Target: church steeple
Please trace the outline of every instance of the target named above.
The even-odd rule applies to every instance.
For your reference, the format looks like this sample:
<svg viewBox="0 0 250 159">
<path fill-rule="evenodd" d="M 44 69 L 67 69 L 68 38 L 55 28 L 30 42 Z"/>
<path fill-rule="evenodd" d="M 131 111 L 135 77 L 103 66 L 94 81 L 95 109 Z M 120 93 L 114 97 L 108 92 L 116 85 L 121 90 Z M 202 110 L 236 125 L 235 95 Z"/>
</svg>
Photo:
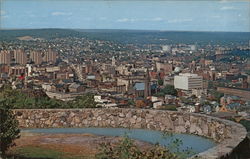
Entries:
<svg viewBox="0 0 250 159">
<path fill-rule="evenodd" d="M 148 96 L 151 96 L 151 90 L 150 77 L 148 67 L 146 73 L 145 78 L 145 82 L 144 80 L 145 86 L 144 93 L 144 97 L 146 100 Z"/>
<path fill-rule="evenodd" d="M 133 94 L 134 93 L 133 80 L 132 81 L 129 75 L 128 80 L 129 80 L 128 85 L 128 86 L 127 90 L 128 94 Z"/>
</svg>

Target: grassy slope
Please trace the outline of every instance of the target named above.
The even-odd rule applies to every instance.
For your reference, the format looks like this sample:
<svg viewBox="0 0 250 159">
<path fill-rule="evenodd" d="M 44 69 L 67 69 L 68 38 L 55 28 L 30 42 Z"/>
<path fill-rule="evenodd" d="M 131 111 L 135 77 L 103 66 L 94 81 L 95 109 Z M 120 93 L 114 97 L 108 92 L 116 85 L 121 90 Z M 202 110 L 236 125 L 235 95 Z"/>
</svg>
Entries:
<svg viewBox="0 0 250 159">
<path fill-rule="evenodd" d="M 11 155 L 18 156 L 22 158 L 39 159 L 94 159 L 94 157 L 92 156 L 79 156 L 76 154 L 67 153 L 57 150 L 46 148 L 38 146 L 23 146 L 25 147 L 21 147 L 14 149 L 13 149 L 8 153 Z"/>
</svg>

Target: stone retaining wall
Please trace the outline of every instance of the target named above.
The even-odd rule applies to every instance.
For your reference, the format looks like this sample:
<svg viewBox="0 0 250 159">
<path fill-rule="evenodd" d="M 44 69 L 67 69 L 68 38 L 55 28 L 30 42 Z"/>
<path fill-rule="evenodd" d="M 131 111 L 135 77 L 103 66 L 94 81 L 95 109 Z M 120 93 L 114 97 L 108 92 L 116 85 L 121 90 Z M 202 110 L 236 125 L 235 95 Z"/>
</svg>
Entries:
<svg viewBox="0 0 250 159">
<path fill-rule="evenodd" d="M 210 159 L 218 158 L 224 156 L 230 155 L 234 147 L 236 147 L 246 136 L 246 131 L 244 127 L 239 124 L 233 122 L 199 114 L 182 113 L 173 111 L 154 110 L 142 109 L 22 109 L 13 111 L 17 114 L 17 116 L 21 128 L 46 128 L 69 127 L 112 127 L 135 128 L 149 129 L 163 131 L 170 131 L 178 133 L 183 133 L 194 134 L 210 138 L 217 142 L 218 145 L 206 151 L 199 154 L 197 154 L 203 158 Z"/>
</svg>

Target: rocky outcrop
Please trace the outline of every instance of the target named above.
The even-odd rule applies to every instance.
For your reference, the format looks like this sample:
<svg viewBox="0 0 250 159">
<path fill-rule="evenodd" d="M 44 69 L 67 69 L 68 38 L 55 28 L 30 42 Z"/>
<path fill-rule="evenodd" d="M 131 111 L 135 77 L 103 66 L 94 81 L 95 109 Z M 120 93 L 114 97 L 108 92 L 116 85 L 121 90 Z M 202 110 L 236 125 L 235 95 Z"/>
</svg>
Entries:
<svg viewBox="0 0 250 159">
<path fill-rule="evenodd" d="M 210 159 L 228 155 L 232 152 L 233 148 L 237 146 L 246 136 L 246 131 L 244 127 L 238 124 L 233 122 L 199 114 L 182 113 L 178 112 L 158 110 L 138 109 L 22 109 L 18 110 L 14 110 L 17 116 L 21 128 L 41 128 L 64 127 L 112 127 L 135 128 L 149 129 L 163 131 L 169 131 L 177 133 L 185 133 L 194 134 L 210 138 L 219 143 L 218 145 L 206 151 L 197 155 L 203 158 Z"/>
</svg>

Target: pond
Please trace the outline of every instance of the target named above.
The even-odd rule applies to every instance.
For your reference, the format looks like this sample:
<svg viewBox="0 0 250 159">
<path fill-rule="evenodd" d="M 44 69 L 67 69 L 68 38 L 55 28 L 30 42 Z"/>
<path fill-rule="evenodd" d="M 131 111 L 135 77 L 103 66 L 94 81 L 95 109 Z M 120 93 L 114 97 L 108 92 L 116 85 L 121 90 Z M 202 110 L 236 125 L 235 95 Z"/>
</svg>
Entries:
<svg viewBox="0 0 250 159">
<path fill-rule="evenodd" d="M 22 132 L 38 133 L 53 134 L 90 134 L 108 136 L 124 136 L 125 134 L 129 136 L 130 138 L 147 142 L 154 144 L 158 143 L 163 146 L 169 146 L 173 141 L 177 139 L 181 140 L 182 144 L 179 146 L 180 150 L 184 150 L 188 148 L 192 148 L 192 149 L 195 153 L 199 153 L 207 150 L 210 148 L 214 147 L 216 144 L 213 140 L 198 136 L 189 134 L 180 134 L 176 133 L 172 134 L 167 134 L 167 135 L 159 131 L 150 130 L 142 129 L 137 129 L 115 128 L 49 128 L 47 129 L 23 129 Z"/>
</svg>

